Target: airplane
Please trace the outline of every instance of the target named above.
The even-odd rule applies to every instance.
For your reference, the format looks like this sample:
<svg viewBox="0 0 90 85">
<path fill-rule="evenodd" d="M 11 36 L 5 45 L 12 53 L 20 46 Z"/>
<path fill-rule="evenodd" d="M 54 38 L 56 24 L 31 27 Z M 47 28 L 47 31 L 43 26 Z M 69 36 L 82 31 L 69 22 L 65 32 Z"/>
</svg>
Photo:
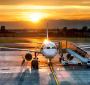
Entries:
<svg viewBox="0 0 90 85">
<path fill-rule="evenodd" d="M 48 36 L 48 29 L 47 29 L 47 33 L 46 34 L 47 34 L 47 38 L 42 43 L 38 43 L 41 44 L 41 47 L 39 51 L 32 51 L 28 49 L 21 49 L 21 48 L 0 47 L 0 48 L 6 48 L 6 49 L 10 49 L 10 50 L 23 50 L 23 51 L 27 51 L 27 53 L 25 54 L 25 57 L 24 57 L 21 65 L 23 65 L 25 63 L 25 61 L 31 61 L 32 60 L 31 66 L 34 68 L 38 69 L 38 58 L 37 58 L 39 54 L 42 54 L 43 56 L 48 59 L 48 65 L 50 65 L 51 64 L 51 61 L 58 53 L 61 57 L 60 58 L 63 56 L 62 49 L 61 49 L 60 42 L 53 42 L 51 40 L 49 40 L 49 36 Z M 32 52 L 34 52 L 35 53 L 35 56 L 34 59 L 32 59 Z M 56 44 L 56 43 L 58 43 Z M 57 45 L 57 44 L 59 44 Z"/>
</svg>

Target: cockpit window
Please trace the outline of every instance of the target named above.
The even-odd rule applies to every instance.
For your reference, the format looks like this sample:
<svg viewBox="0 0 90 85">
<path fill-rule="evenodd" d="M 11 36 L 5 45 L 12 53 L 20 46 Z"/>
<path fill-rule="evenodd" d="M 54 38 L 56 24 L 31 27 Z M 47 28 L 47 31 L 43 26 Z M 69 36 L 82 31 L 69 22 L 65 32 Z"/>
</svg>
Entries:
<svg viewBox="0 0 90 85">
<path fill-rule="evenodd" d="M 50 47 L 47 47 L 47 49 L 50 49 Z"/>
<path fill-rule="evenodd" d="M 52 47 L 52 49 L 56 49 L 56 47 Z"/>
<path fill-rule="evenodd" d="M 46 49 L 56 49 L 56 47 L 46 47 Z"/>
</svg>

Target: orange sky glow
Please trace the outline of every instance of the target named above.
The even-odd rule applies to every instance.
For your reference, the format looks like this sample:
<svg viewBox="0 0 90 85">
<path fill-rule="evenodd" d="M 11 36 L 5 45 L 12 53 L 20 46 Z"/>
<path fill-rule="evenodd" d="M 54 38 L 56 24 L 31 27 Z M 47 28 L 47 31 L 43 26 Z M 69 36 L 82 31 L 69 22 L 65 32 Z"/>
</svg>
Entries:
<svg viewBox="0 0 90 85">
<path fill-rule="evenodd" d="M 21 1 L 23 2 L 18 2 L 18 0 L 13 1 L 11 0 L 6 0 L 2 1 L 0 0 L 0 21 L 30 21 L 30 18 L 31 14 L 40 13 L 41 15 L 40 20 L 41 18 L 44 19 L 59 19 L 74 20 L 90 20 L 90 1 L 88 0 L 62 0 L 63 1 L 55 0 L 46 0 L 45 2 L 41 0 L 38 1 L 38 2 L 35 0 L 27 0 L 27 2 L 24 2 L 24 0 Z M 31 1 L 31 5 L 30 3 Z"/>
</svg>

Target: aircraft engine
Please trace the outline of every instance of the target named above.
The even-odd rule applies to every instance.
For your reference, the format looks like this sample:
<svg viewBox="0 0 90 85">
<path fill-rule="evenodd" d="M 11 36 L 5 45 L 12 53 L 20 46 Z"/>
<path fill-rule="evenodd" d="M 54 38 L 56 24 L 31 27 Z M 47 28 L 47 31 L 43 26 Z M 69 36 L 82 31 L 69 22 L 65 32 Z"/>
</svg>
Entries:
<svg viewBox="0 0 90 85">
<path fill-rule="evenodd" d="M 32 54 L 28 53 L 26 53 L 25 58 L 28 62 L 29 61 L 32 59 Z"/>
<path fill-rule="evenodd" d="M 70 61 L 75 57 L 71 56 L 71 54 L 67 54 L 67 59 Z"/>
</svg>

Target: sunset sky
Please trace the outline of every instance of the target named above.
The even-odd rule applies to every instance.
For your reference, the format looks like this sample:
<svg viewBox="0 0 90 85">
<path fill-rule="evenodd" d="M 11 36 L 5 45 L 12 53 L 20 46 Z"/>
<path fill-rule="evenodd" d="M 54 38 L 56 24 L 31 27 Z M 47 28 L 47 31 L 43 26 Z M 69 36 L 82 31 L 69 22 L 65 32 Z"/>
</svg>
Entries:
<svg viewBox="0 0 90 85">
<path fill-rule="evenodd" d="M 34 14 L 32 13 L 40 13 L 42 16 L 41 15 L 42 19 L 59 19 L 74 20 L 90 20 L 90 0 L 0 0 L 0 21 L 29 21 L 31 16 Z"/>
</svg>

